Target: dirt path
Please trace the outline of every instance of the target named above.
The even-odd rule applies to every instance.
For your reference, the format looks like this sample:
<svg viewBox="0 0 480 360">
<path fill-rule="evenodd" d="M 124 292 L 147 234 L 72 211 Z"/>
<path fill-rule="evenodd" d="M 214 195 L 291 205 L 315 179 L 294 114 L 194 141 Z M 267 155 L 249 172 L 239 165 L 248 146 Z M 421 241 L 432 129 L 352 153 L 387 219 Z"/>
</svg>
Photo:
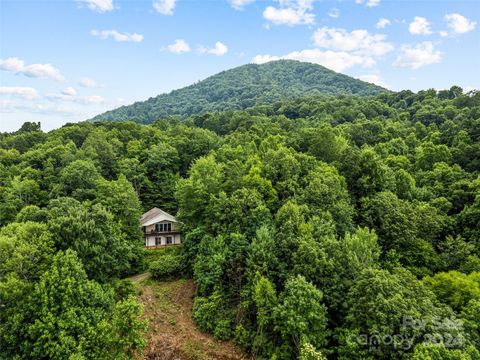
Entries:
<svg viewBox="0 0 480 360">
<path fill-rule="evenodd" d="M 144 356 L 145 359 L 154 360 L 242 360 L 248 358 L 230 342 L 218 341 L 211 336 L 203 333 L 198 330 L 192 318 L 192 309 L 195 287 L 193 280 L 178 280 L 167 282 L 159 282 L 147 277 L 143 280 L 137 280 L 136 285 L 141 291 L 140 300 L 144 306 L 144 312 L 143 317 L 149 319 L 149 325 L 147 337 L 148 343 Z M 139 277 L 146 274 L 140 274 Z"/>
<path fill-rule="evenodd" d="M 151 273 L 150 272 L 146 272 L 144 273 L 135 275 L 131 277 L 126 278 L 134 283 L 137 283 L 147 279 L 151 277 Z"/>
</svg>

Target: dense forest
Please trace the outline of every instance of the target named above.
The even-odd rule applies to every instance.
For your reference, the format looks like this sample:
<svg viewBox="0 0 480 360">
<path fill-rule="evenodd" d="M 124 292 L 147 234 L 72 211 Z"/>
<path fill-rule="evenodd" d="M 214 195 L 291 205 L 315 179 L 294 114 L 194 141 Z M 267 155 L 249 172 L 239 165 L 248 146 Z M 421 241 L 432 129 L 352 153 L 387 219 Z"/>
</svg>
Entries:
<svg viewBox="0 0 480 360">
<path fill-rule="evenodd" d="M 103 120 L 118 121 L 131 120 L 143 123 L 151 123 L 160 118 L 175 116 L 182 118 L 209 112 L 219 112 L 244 109 L 255 105 L 264 104 L 308 96 L 350 94 L 363 95 L 375 95 L 388 91 L 380 87 L 330 70 L 320 65 L 290 60 L 282 60 L 259 65 L 255 64 L 248 64 L 222 72 L 190 86 L 151 98 L 145 101 L 122 107 L 96 116 L 93 120 Z"/>
<path fill-rule="evenodd" d="M 143 242 L 138 220 L 142 212 L 156 206 L 177 215 L 183 223 L 184 244 L 177 253 L 168 254 L 152 265 L 153 276 L 163 278 L 180 273 L 193 278 L 197 286 L 193 314 L 197 327 L 221 340 L 230 339 L 256 359 L 432 359 L 467 360 L 480 358 L 480 92 L 465 93 L 457 86 L 448 90 L 392 93 L 384 92 L 374 96 L 316 96 L 277 101 L 240 110 L 196 115 L 185 120 L 167 119 L 144 125 L 133 122 L 83 122 L 45 133 L 34 123 L 26 123 L 18 132 L 0 135 L 0 359 L 109 359 L 138 357 L 144 346 L 145 322 L 140 320 L 141 310 L 130 283 L 119 279 L 145 270 Z M 197 109 L 181 109 L 182 114 L 196 113 Z M 144 120 L 152 119 L 147 110 Z"/>
</svg>

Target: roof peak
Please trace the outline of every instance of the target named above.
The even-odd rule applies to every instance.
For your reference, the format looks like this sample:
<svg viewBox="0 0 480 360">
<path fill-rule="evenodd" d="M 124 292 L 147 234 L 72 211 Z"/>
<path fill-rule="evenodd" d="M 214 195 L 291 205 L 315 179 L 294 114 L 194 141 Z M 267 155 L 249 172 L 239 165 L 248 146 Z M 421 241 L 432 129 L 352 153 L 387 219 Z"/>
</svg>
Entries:
<svg viewBox="0 0 480 360">
<path fill-rule="evenodd" d="M 159 208 L 155 207 L 144 213 L 140 219 L 140 223 L 143 225 L 147 223 L 150 223 L 152 220 L 160 215 L 163 215 L 166 219 L 164 220 L 167 220 L 175 222 L 177 221 L 175 217 L 174 216 Z"/>
</svg>

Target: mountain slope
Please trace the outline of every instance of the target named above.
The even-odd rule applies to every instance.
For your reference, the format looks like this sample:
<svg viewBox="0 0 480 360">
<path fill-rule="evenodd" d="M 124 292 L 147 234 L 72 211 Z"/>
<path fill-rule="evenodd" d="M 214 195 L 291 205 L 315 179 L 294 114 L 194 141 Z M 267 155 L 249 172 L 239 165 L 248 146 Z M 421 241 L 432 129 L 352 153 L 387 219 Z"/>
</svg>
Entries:
<svg viewBox="0 0 480 360">
<path fill-rule="evenodd" d="M 289 60 L 280 60 L 259 65 L 255 64 L 249 64 L 219 73 L 195 84 L 166 94 L 162 94 L 144 101 L 121 107 L 96 116 L 93 120 L 109 120 L 113 121 L 132 120 L 145 123 L 149 123 L 161 118 L 172 116 L 185 117 L 206 112 L 242 109 L 258 104 L 305 96 L 351 94 L 364 95 L 374 95 L 387 91 L 380 87 L 333 71 L 319 65 Z"/>
</svg>

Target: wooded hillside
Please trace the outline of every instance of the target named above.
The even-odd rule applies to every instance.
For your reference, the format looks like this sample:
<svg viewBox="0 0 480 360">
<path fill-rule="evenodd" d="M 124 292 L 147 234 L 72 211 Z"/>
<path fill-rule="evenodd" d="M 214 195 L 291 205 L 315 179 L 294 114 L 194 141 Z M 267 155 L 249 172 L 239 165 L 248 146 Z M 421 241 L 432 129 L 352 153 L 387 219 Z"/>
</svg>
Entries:
<svg viewBox="0 0 480 360">
<path fill-rule="evenodd" d="M 156 206 L 178 216 L 183 223 L 184 244 L 179 254 L 164 258 L 186 277 L 193 277 L 197 287 L 192 316 L 200 329 L 220 339 L 230 339 L 258 359 L 479 359 L 480 316 L 480 92 L 463 93 L 459 87 L 443 91 L 384 93 L 370 99 L 354 96 L 312 97 L 257 106 L 244 110 L 194 116 L 185 121 L 161 120 L 147 126 L 132 122 L 83 122 L 45 133 L 34 123 L 27 123 L 16 133 L 0 134 L 0 358 L 41 359 L 93 359 L 135 356 L 144 346 L 143 323 L 138 319 L 141 311 L 129 285 L 117 279 L 144 270 L 142 240 L 137 220 L 142 212 Z"/>
</svg>

